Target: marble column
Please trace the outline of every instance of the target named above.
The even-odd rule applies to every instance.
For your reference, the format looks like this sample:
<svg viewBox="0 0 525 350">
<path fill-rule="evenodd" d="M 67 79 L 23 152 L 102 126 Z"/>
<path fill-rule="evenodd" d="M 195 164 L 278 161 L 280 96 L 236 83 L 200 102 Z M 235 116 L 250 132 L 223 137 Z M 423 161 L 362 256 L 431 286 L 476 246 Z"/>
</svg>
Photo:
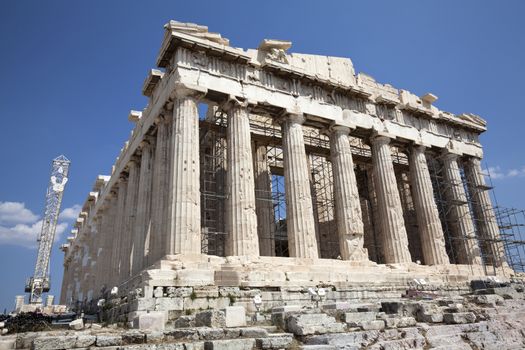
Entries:
<svg viewBox="0 0 525 350">
<path fill-rule="evenodd" d="M 171 138 L 170 142 L 171 152 L 170 187 L 168 203 L 169 207 L 168 238 L 167 244 L 170 254 L 201 254 L 201 223 L 200 190 L 199 133 L 198 95 L 193 91 L 178 89 L 174 100 Z"/>
<path fill-rule="evenodd" d="M 443 156 L 444 176 L 449 215 L 449 220 L 452 225 L 453 236 L 452 247 L 454 251 L 455 264 L 465 264 L 474 265 L 481 264 L 481 260 L 473 223 L 466 195 L 457 160 L 459 155 L 451 153 L 447 153 Z"/>
<path fill-rule="evenodd" d="M 152 181 L 153 150 L 151 145 L 152 141 L 150 137 L 146 137 L 141 144 L 141 160 L 138 190 L 137 207 L 134 229 L 133 240 L 134 241 L 131 277 L 135 275 L 145 268 L 145 258 L 148 254 L 149 242 L 145 242 L 150 238 L 150 223 L 151 203 Z"/>
<path fill-rule="evenodd" d="M 411 258 L 408 245 L 407 231 L 406 231 L 400 197 L 398 190 L 389 143 L 391 138 L 384 136 L 377 136 L 372 138 L 372 157 L 374 169 L 375 188 L 377 197 L 377 202 L 380 219 L 381 231 L 383 240 L 382 244 L 385 263 L 407 263 L 411 262 Z"/>
<path fill-rule="evenodd" d="M 472 199 L 474 212 L 479 236 L 481 240 L 481 248 L 487 264 L 498 267 L 506 264 L 505 255 L 505 250 L 502 242 L 500 239 L 500 233 L 499 228 L 490 197 L 481 168 L 480 159 L 473 157 L 469 157 L 465 163 L 465 171 L 468 181 L 468 187 Z"/>
<path fill-rule="evenodd" d="M 267 150 L 267 146 L 263 144 L 255 143 L 254 150 L 254 166 L 255 178 L 256 200 L 256 209 L 258 228 L 259 247 L 261 256 L 275 256 L 275 221 L 272 197 L 271 174 L 268 162 Z"/>
<path fill-rule="evenodd" d="M 318 251 L 315 228 L 312 198 L 311 194 L 308 165 L 303 135 L 302 124 L 304 121 L 304 115 L 291 114 L 284 117 L 282 126 L 283 132 L 283 149 L 286 204 L 286 217 L 289 251 L 291 257 L 307 258 L 318 258 Z"/>
<path fill-rule="evenodd" d="M 409 164 L 413 199 L 415 204 L 415 208 L 424 261 L 426 265 L 434 265 L 449 264 L 449 259 L 446 253 L 444 235 L 435 199 L 429 171 L 425 154 L 425 146 L 412 146 L 409 156 Z"/>
<path fill-rule="evenodd" d="M 113 268 L 111 271 L 111 277 L 109 280 L 112 285 L 108 286 L 110 289 L 115 286 L 119 285 L 121 266 L 120 252 L 123 245 L 123 235 L 125 223 L 125 207 L 128 182 L 127 175 L 121 175 L 118 183 L 117 204 L 114 235 L 111 264 Z"/>
<path fill-rule="evenodd" d="M 170 147 L 169 143 L 170 137 L 171 118 L 167 118 L 162 115 L 155 119 L 157 130 L 155 141 L 155 147 L 153 167 L 152 196 L 152 225 L 150 237 L 150 249 L 147 258 L 147 265 L 151 265 L 161 259 L 164 255 L 169 254 L 168 239 L 168 233 L 167 229 L 168 225 L 169 209 L 168 201 L 169 195 L 170 167 Z"/>
<path fill-rule="evenodd" d="M 330 138 L 330 148 L 333 171 L 333 181 L 335 200 L 336 219 L 337 223 L 340 252 L 342 260 L 368 260 L 367 253 L 363 246 L 364 240 L 364 234 L 361 207 L 350 144 L 348 136 L 351 129 L 341 126 L 334 126 Z"/>
<path fill-rule="evenodd" d="M 122 233 L 120 262 L 120 282 L 127 280 L 130 276 L 133 254 L 133 230 L 135 223 L 136 212 L 137 208 L 138 190 L 140 166 L 138 158 L 133 157 L 128 164 L 128 170 L 129 174 L 124 215 L 124 223 Z"/>
<path fill-rule="evenodd" d="M 95 292 L 99 293 L 101 290 L 109 288 L 109 284 L 112 282 L 109 278 L 113 269 L 111 261 L 112 252 L 116 250 L 114 244 L 114 231 L 116 219 L 117 205 L 117 198 L 115 192 L 111 191 L 105 198 L 106 203 L 104 203 L 103 210 L 103 215 L 101 229 L 102 231 L 101 244 L 97 252 L 97 256 L 96 283 L 97 289 Z"/>
<path fill-rule="evenodd" d="M 247 106 L 231 100 L 226 107 L 228 118 L 228 124 L 226 133 L 227 141 L 226 220 L 226 256 L 259 256 L 259 245 L 257 233 L 257 222 L 255 196 L 254 174 L 249 120 Z"/>
</svg>

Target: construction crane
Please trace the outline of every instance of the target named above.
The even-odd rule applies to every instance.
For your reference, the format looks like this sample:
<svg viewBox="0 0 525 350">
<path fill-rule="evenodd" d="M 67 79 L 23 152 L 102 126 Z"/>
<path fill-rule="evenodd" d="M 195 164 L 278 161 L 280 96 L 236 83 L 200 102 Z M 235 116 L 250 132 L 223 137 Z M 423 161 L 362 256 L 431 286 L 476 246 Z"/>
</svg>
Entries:
<svg viewBox="0 0 525 350">
<path fill-rule="evenodd" d="M 41 232 L 37 241 L 39 242 L 37 258 L 33 276 L 26 281 L 25 292 L 30 293 L 29 303 L 34 304 L 42 304 L 42 293 L 49 292 L 50 288 L 49 265 L 52 246 L 54 240 L 57 224 L 64 188 L 68 180 L 68 174 L 70 162 L 65 156 L 61 155 L 53 160 L 50 180 L 46 194 L 46 200 Z"/>
</svg>

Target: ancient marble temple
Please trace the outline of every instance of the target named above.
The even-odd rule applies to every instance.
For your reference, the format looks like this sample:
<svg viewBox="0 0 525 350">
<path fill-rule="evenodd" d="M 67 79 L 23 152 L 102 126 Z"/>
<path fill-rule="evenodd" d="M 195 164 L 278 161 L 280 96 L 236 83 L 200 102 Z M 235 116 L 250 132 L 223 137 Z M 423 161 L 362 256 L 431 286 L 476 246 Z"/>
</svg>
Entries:
<svg viewBox="0 0 525 350">
<path fill-rule="evenodd" d="M 421 97 L 382 83 L 363 73 L 356 74 L 351 59 L 292 53 L 290 41 L 263 40 L 255 50 L 232 47 L 227 39 L 197 24 L 168 22 L 156 64 L 146 78 L 141 92 L 150 99 L 143 111 L 131 111 L 128 118 L 133 125 L 132 133 L 119 154 L 109 176 L 98 176 L 63 250 L 65 255 L 61 302 L 69 305 L 106 298 L 112 288 L 114 296 L 133 294 L 139 300 L 149 300 L 188 286 L 220 291 L 224 288 L 258 289 L 266 300 L 285 300 L 299 288 L 321 285 L 331 286 L 332 290 L 377 293 L 386 285 L 401 289 L 414 278 L 422 278 L 437 287 L 464 286 L 472 278 L 487 275 L 507 276 L 511 271 L 506 263 L 505 253 L 480 164 L 483 154 L 478 136 L 486 130 L 486 122 L 475 114 L 455 115 L 433 106 L 438 97 L 430 93 Z M 192 298 L 159 309 L 178 310 L 199 307 Z M 139 302 L 127 308 L 127 312 L 150 310 Z"/>
</svg>

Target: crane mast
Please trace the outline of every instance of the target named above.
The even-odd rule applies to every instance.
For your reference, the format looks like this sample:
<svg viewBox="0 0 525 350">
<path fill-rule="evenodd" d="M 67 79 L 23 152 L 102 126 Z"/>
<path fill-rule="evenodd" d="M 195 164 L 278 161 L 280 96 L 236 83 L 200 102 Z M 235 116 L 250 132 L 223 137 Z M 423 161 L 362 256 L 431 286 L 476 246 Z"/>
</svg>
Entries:
<svg viewBox="0 0 525 350">
<path fill-rule="evenodd" d="M 28 279 L 25 288 L 25 292 L 30 293 L 29 302 L 32 304 L 38 304 L 42 303 L 42 294 L 49 291 L 50 287 L 49 264 L 51 252 L 56 230 L 64 188 L 68 180 L 68 174 L 70 162 L 65 156 L 61 155 L 52 161 L 52 169 L 49 183 L 46 194 L 45 209 L 40 236 L 37 240 L 39 243 L 38 248 L 38 252 L 33 276 Z"/>
</svg>

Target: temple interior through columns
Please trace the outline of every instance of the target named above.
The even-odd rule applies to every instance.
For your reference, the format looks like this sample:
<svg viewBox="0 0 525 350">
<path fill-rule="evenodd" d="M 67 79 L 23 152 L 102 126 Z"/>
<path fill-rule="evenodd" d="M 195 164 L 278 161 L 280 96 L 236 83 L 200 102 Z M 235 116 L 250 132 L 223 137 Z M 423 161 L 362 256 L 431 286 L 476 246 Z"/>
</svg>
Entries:
<svg viewBox="0 0 525 350">
<path fill-rule="evenodd" d="M 356 74 L 351 59 L 290 53 L 291 42 L 264 39 L 257 49 L 244 50 L 230 46 L 228 40 L 204 27 L 171 21 L 167 25 L 156 68 L 147 75 L 142 92 L 150 100 L 143 111 L 131 111 L 128 118 L 134 126 L 129 140 L 124 145 L 109 176 L 98 176 L 66 245 L 61 246 L 65 254 L 61 302 L 69 304 L 97 300 L 116 287 L 124 294 L 139 288 L 144 297 L 152 297 L 155 289 L 197 285 L 278 288 L 322 284 L 356 286 L 365 290 L 368 282 L 381 277 L 383 285 L 401 285 L 414 276 L 433 278 L 444 285 L 456 281 L 482 275 L 510 276 L 514 267 L 508 243 L 501 232 L 481 164 L 483 153 L 478 136 L 486 130 L 486 121 L 473 114 L 453 114 L 434 107 L 437 97 L 429 93 L 421 97 L 382 83 L 363 73 Z"/>
</svg>

